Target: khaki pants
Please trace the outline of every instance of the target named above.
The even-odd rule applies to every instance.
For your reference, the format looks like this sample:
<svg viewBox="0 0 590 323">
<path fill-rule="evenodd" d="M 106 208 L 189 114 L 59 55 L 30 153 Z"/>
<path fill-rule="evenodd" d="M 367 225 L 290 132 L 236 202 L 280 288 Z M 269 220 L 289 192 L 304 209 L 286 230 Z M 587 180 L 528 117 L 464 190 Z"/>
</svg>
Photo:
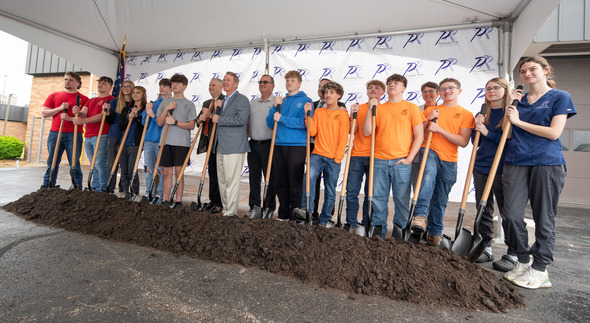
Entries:
<svg viewBox="0 0 590 323">
<path fill-rule="evenodd" d="M 219 189 L 224 210 L 223 211 L 223 216 L 228 216 L 237 215 L 239 198 L 239 190 L 241 173 L 243 169 L 244 161 L 246 157 L 246 153 L 226 154 L 216 153 L 217 165 L 217 169 Z"/>
</svg>

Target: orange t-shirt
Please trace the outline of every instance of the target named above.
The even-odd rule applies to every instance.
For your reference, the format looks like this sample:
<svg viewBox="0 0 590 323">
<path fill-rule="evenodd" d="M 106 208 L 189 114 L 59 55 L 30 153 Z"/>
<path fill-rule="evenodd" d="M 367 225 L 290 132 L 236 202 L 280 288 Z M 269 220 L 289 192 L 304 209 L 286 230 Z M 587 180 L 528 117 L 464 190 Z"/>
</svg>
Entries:
<svg viewBox="0 0 590 323">
<path fill-rule="evenodd" d="M 423 123 L 425 119 L 417 105 L 404 100 L 396 103 L 387 102 L 376 107 L 375 151 L 375 157 L 379 159 L 389 160 L 407 157 L 411 149 L 413 138 L 413 129 L 415 126 Z"/>
<path fill-rule="evenodd" d="M 315 109 L 310 125 L 308 122 L 308 118 L 306 118 L 306 124 L 310 129 L 310 135 L 315 137 L 315 143 L 313 153 L 329 158 L 333 158 L 336 163 L 340 163 L 344 157 L 347 144 L 350 127 L 349 119 L 347 111 L 343 110 L 328 110 L 327 108 Z"/>
<path fill-rule="evenodd" d="M 363 135 L 363 126 L 366 116 L 366 115 L 369 110 L 368 103 L 366 103 L 359 106 L 359 109 L 357 113 L 357 131 L 354 135 L 353 146 L 351 152 L 351 156 L 364 157 L 370 157 L 370 149 L 371 137 Z"/>
<path fill-rule="evenodd" d="M 430 107 L 424 110 L 424 116 L 426 116 L 434 109 L 439 109 L 439 116 L 436 123 L 442 128 L 454 134 L 459 134 L 461 128 L 474 128 L 474 116 L 470 111 L 458 105 L 453 107 L 441 106 Z M 450 142 L 439 133 L 433 133 L 430 148 L 435 151 L 441 160 L 449 162 L 458 162 L 458 146 Z M 423 147 L 426 146 L 424 142 Z"/>
</svg>

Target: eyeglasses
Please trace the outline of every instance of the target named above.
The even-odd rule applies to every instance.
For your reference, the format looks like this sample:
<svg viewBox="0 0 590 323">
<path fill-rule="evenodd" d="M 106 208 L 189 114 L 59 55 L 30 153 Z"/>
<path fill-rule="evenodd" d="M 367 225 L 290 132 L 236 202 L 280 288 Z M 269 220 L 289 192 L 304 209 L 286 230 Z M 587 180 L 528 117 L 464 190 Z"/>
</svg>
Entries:
<svg viewBox="0 0 590 323">
<path fill-rule="evenodd" d="M 447 91 L 451 92 L 457 89 L 457 87 L 455 86 L 451 86 L 446 88 L 440 88 L 440 90 L 439 88 L 440 92 L 447 92 Z"/>
<path fill-rule="evenodd" d="M 437 92 L 436 90 L 426 90 L 421 92 L 423 93 L 421 94 L 433 94 Z"/>
<path fill-rule="evenodd" d="M 262 84 L 267 84 L 271 83 L 272 85 L 272 82 L 271 81 L 263 80 L 265 81 L 260 81 L 257 83 Z"/>
<path fill-rule="evenodd" d="M 489 87 L 485 89 L 487 93 L 488 92 L 494 91 L 498 91 L 503 88 L 500 86 L 492 86 L 494 87 Z"/>
<path fill-rule="evenodd" d="M 128 85 L 123 85 L 122 88 L 132 88 L 132 86 Z"/>
</svg>

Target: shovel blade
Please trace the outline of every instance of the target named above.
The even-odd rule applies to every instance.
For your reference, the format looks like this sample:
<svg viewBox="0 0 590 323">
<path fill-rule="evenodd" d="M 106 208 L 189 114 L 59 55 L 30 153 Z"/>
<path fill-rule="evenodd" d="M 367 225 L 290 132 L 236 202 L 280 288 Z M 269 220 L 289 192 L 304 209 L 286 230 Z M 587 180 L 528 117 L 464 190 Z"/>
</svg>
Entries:
<svg viewBox="0 0 590 323">
<path fill-rule="evenodd" d="M 473 248 L 472 248 L 467 256 L 467 260 L 471 262 L 475 262 L 481 255 L 482 254 L 489 243 L 491 239 L 492 238 L 482 238 L 478 243 L 474 244 Z"/>
<path fill-rule="evenodd" d="M 252 207 L 254 208 L 253 209 L 251 214 L 249 217 L 252 219 L 262 219 L 263 215 L 263 211 L 261 207 L 256 205 Z"/>
<path fill-rule="evenodd" d="M 439 249 L 451 249 L 452 244 L 451 239 L 449 236 L 443 234 L 441 241 L 439 245 Z"/>
<path fill-rule="evenodd" d="M 273 209 L 269 208 L 264 208 L 263 211 L 262 218 L 265 219 L 271 219 L 273 217 L 274 211 Z"/>
<path fill-rule="evenodd" d="M 190 206 L 190 210 L 195 211 L 201 211 L 202 207 L 203 207 L 201 202 L 200 201 L 199 199 L 199 203 L 191 202 Z"/>
<path fill-rule="evenodd" d="M 358 223 L 357 226 L 356 231 L 356 235 L 364 237 L 366 236 L 366 230 L 365 226 L 361 223 Z"/>
<path fill-rule="evenodd" d="M 411 231 L 407 240 L 409 242 L 415 244 L 419 244 L 423 234 L 423 232 L 416 233 L 412 231 Z"/>
<path fill-rule="evenodd" d="M 147 196 L 143 196 L 140 201 L 140 203 L 149 203 L 151 200 L 151 198 Z"/>
<path fill-rule="evenodd" d="M 457 256 L 463 257 L 469 255 L 469 254 L 473 240 L 473 237 L 471 233 L 468 229 L 462 228 L 460 232 L 458 237 L 457 237 L 452 245 L 451 249 Z"/>
<path fill-rule="evenodd" d="M 399 224 L 395 223 L 393 228 L 392 231 L 392 237 L 397 241 L 401 241 L 405 240 L 404 234 L 404 230 L 402 228 Z"/>
</svg>

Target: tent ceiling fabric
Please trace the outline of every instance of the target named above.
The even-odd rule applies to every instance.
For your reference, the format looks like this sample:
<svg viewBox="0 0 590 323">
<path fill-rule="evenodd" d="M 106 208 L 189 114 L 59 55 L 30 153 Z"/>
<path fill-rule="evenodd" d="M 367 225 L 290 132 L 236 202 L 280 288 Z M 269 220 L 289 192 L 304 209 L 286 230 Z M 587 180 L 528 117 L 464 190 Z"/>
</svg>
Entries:
<svg viewBox="0 0 590 323">
<path fill-rule="evenodd" d="M 271 43 L 296 40 L 325 39 L 341 36 L 383 33 L 427 28 L 464 25 L 468 27 L 470 22 L 491 22 L 513 16 L 515 12 L 524 7 L 523 13 L 527 13 L 527 21 L 515 21 L 522 26 L 523 36 L 518 30 L 514 30 L 515 39 L 529 40 L 525 47 L 511 54 L 519 57 L 526 48 L 546 19 L 558 4 L 560 0 L 497 0 L 493 1 L 473 0 L 415 0 L 411 1 L 373 0 L 368 8 L 358 1 L 326 0 L 300 0 L 296 4 L 267 0 L 171 0 L 167 1 L 151 0 L 51 0 L 20 0 L 16 1 L 3 1 L 0 5 L 0 29 L 46 49 L 96 74 L 111 74 L 116 62 L 115 55 L 122 45 L 126 34 L 127 53 L 132 54 L 221 47 L 241 47 L 262 44 L 265 37 Z"/>
</svg>

